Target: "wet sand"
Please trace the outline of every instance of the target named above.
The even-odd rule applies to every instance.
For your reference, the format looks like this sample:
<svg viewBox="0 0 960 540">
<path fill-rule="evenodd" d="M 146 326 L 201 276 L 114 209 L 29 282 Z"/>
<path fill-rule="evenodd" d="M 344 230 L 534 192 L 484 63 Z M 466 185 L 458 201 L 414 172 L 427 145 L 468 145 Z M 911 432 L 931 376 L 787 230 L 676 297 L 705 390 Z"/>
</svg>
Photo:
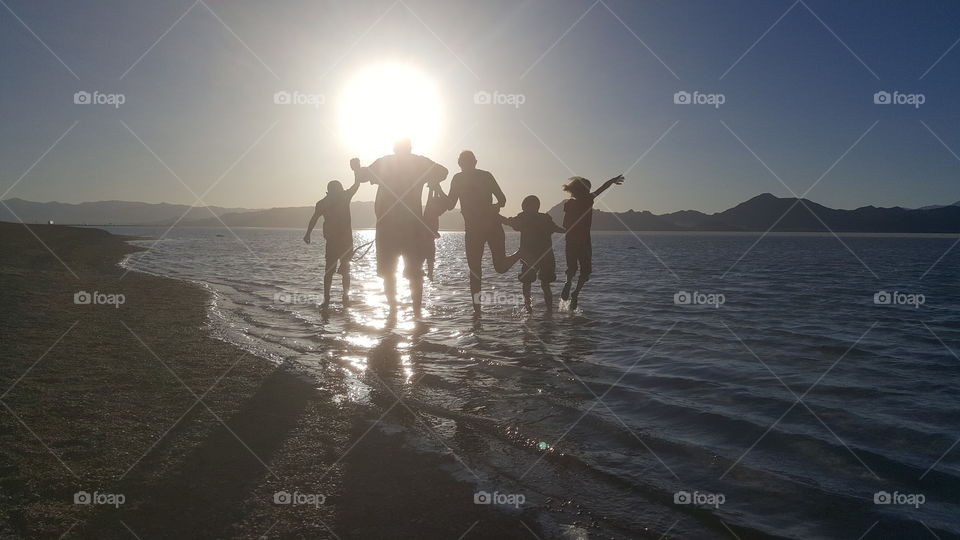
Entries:
<svg viewBox="0 0 960 540">
<path fill-rule="evenodd" d="M 189 283 L 123 270 L 116 264 L 126 254 L 138 250 L 119 237 L 94 229 L 0 223 L 0 303 L 0 538 L 529 538 L 550 536 L 539 529 L 531 510 L 512 513 L 473 503 L 474 485 L 454 479 L 450 472 L 458 466 L 453 456 L 418 452 L 373 425 L 382 414 L 400 424 L 419 421 L 402 407 L 371 411 L 337 398 L 345 392 L 334 369 L 320 385 L 298 374 L 294 366 L 277 366 L 212 337 L 206 323 L 209 293 Z M 78 291 L 124 296 L 120 306 L 74 303 Z M 103 496 L 122 495 L 121 505 L 74 504 L 75 493 L 82 491 Z M 294 493 L 318 504 L 275 504 L 277 492 Z"/>
</svg>

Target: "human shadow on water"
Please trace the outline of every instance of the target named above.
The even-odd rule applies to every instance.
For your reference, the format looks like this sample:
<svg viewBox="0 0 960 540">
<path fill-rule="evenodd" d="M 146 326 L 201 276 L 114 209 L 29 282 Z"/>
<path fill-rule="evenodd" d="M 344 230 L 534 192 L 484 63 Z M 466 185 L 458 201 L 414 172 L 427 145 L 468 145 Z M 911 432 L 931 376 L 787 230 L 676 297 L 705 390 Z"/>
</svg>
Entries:
<svg viewBox="0 0 960 540">
<path fill-rule="evenodd" d="M 421 364 L 426 354 L 436 354 L 442 346 L 424 339 L 430 328 L 427 323 L 415 323 L 406 335 L 394 333 L 395 325 L 387 325 L 368 354 L 365 380 L 371 387 L 369 398 L 373 408 L 364 415 L 357 414 L 350 433 L 351 449 L 342 461 L 343 473 L 342 511 L 338 515 L 336 529 L 343 538 L 457 538 L 464 537 L 518 539 L 531 537 L 531 530 L 542 536 L 531 509 L 509 515 L 500 513 L 495 506 L 475 504 L 476 484 L 481 479 L 459 455 L 467 451 L 462 443 L 475 439 L 471 426 L 459 420 L 455 413 L 447 414 L 418 399 L 423 372 Z M 388 516 L 384 519 L 372 519 L 371 516 Z M 452 440 L 445 441 L 452 431 Z"/>
</svg>

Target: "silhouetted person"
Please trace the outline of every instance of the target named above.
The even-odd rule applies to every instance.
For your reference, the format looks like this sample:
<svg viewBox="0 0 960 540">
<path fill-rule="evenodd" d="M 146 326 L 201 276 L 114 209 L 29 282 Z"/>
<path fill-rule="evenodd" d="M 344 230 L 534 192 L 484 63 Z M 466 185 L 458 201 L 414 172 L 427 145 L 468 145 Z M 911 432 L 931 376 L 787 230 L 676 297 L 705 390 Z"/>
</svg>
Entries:
<svg viewBox="0 0 960 540">
<path fill-rule="evenodd" d="M 428 198 L 423 211 L 425 224 L 432 234 L 432 237 L 426 246 L 426 254 L 427 276 L 432 281 L 434 276 L 434 272 L 436 251 L 436 245 L 435 241 L 440 238 L 439 227 L 440 227 L 439 218 L 447 209 L 447 203 L 446 198 L 442 192 L 436 189 L 429 188 Z"/>
<path fill-rule="evenodd" d="M 325 265 L 323 282 L 324 296 L 322 307 L 327 307 L 330 302 L 330 294 L 334 272 L 338 272 L 338 261 L 342 282 L 342 299 L 344 306 L 349 305 L 350 271 L 350 261 L 353 254 L 353 243 L 350 204 L 359 187 L 359 182 L 355 180 L 351 188 L 345 190 L 339 181 L 334 180 L 328 183 L 326 196 L 317 202 L 314 213 L 309 222 L 306 233 L 303 238 L 307 244 L 311 243 L 311 234 L 319 218 L 324 217 L 323 234 L 325 241 Z"/>
<path fill-rule="evenodd" d="M 353 158 L 350 163 L 359 181 L 367 181 L 378 185 L 375 203 L 377 266 L 378 274 L 384 279 L 384 289 L 391 308 L 396 308 L 396 273 L 398 260 L 402 257 L 404 261 L 404 273 L 410 283 L 414 315 L 419 317 L 422 305 L 423 267 L 428 243 L 433 241 L 432 234 L 423 221 L 422 202 L 422 189 L 425 184 L 429 184 L 437 189 L 448 173 L 446 168 L 425 157 L 412 154 L 410 140 L 400 140 L 394 144 L 394 154 L 379 158 L 367 167 L 361 167 L 359 159 Z"/>
<path fill-rule="evenodd" d="M 562 189 L 570 194 L 570 198 L 565 202 L 563 222 L 565 232 L 566 281 L 561 294 L 562 301 L 570 300 L 570 309 L 576 309 L 580 292 L 592 273 L 592 247 L 591 238 L 592 214 L 594 199 L 611 186 L 622 184 L 625 179 L 620 175 L 605 182 L 599 189 L 590 192 L 591 182 L 584 177 L 571 177 Z M 572 280 L 580 270 L 576 288 L 571 292 Z"/>
<path fill-rule="evenodd" d="M 516 262 L 518 255 L 507 256 L 505 252 L 505 236 L 501 223 L 499 211 L 506 203 L 506 197 L 494 177 L 490 172 L 476 168 L 477 160 L 473 152 L 466 150 L 460 153 L 458 163 L 462 170 L 453 177 L 448 198 L 448 208 L 453 209 L 459 201 L 464 221 L 465 232 L 464 237 L 466 256 L 470 274 L 469 279 L 471 296 L 475 313 L 480 313 L 479 293 L 481 289 L 482 261 L 485 246 L 489 244 L 495 271 L 499 273 L 506 273 Z M 496 203 L 491 202 L 496 197 Z"/>
<path fill-rule="evenodd" d="M 525 308 L 528 312 L 532 311 L 531 293 L 532 283 L 539 278 L 544 297 L 547 312 L 551 312 L 553 308 L 553 298 L 550 284 L 556 280 L 556 263 L 551 238 L 552 233 L 562 233 L 566 230 L 558 226 L 549 215 L 539 212 L 540 202 L 538 197 L 531 195 L 522 200 L 522 212 L 513 218 L 502 218 L 503 222 L 520 232 L 520 246 L 518 254 L 522 262 L 519 279 L 522 284 Z"/>
</svg>

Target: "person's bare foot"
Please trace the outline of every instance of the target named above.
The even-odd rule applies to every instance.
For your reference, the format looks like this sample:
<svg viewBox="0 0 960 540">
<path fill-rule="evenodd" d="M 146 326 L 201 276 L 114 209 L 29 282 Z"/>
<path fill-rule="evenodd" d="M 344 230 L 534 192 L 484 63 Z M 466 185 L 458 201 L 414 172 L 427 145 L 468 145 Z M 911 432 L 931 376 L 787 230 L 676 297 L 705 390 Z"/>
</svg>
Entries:
<svg viewBox="0 0 960 540">
<path fill-rule="evenodd" d="M 579 294 L 575 293 L 571 296 L 570 301 L 570 310 L 572 311 L 577 309 L 578 303 L 578 295 Z"/>
<path fill-rule="evenodd" d="M 561 300 L 565 301 L 569 299 L 572 284 L 570 281 L 566 281 L 560 296 Z"/>
<path fill-rule="evenodd" d="M 345 293 L 342 297 L 342 305 L 345 307 L 349 306 L 351 302 L 350 303 L 349 295 Z"/>
<path fill-rule="evenodd" d="M 531 313 L 533 312 L 532 305 L 530 302 L 526 302 L 525 305 L 525 309 L 527 313 Z"/>
<path fill-rule="evenodd" d="M 329 300 L 327 300 L 325 299 L 319 306 L 320 309 L 323 310 L 327 310 L 329 307 Z"/>
</svg>

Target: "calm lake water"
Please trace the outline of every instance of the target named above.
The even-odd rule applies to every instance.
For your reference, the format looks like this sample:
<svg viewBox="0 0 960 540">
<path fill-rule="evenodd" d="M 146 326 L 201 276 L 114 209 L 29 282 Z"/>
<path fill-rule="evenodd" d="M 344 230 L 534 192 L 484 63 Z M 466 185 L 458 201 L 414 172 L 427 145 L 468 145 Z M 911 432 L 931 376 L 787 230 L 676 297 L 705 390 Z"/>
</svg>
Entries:
<svg viewBox="0 0 960 540">
<path fill-rule="evenodd" d="M 241 229 L 235 230 L 185 228 L 172 231 L 145 253 L 134 254 L 126 264 L 134 269 L 205 283 L 216 295 L 209 317 L 216 334 L 272 361 L 293 363 L 323 386 L 335 377 L 345 384 L 342 399 L 368 408 L 374 421 L 399 398 L 432 426 L 379 426 L 399 430 L 424 451 L 454 452 L 464 468 L 450 473 L 488 490 L 525 495 L 524 507 L 539 507 L 543 519 L 574 537 L 650 537 L 745 538 L 960 538 L 960 360 L 953 352 L 960 352 L 960 246 L 946 254 L 956 238 L 789 236 L 648 234 L 594 233 L 594 276 L 584 290 L 579 311 L 544 315 L 536 286 L 533 316 L 519 310 L 518 268 L 497 276 L 487 260 L 484 278 L 485 315 L 478 321 L 471 316 L 462 233 L 444 233 L 438 244 L 437 275 L 425 289 L 426 324 L 413 323 L 407 302 L 393 321 L 383 301 L 372 249 L 354 264 L 353 307 L 339 308 L 339 279 L 334 282 L 334 306 L 325 316 L 316 307 L 322 283 L 322 242 L 304 245 L 301 230 Z M 164 229 L 112 228 L 113 233 L 160 237 Z M 373 231 L 356 231 L 356 245 L 372 240 Z M 557 242 L 558 267 L 563 268 L 562 240 Z M 508 232 L 508 250 L 519 238 Z"/>
</svg>

